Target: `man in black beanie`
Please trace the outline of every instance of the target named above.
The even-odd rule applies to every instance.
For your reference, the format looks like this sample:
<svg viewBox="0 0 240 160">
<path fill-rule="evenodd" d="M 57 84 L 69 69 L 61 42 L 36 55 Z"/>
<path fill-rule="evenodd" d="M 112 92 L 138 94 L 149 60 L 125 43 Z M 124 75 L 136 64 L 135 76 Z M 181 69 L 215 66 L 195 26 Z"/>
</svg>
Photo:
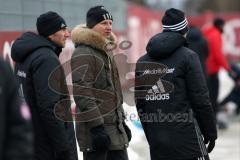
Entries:
<svg viewBox="0 0 240 160">
<path fill-rule="evenodd" d="M 163 32 L 152 37 L 148 43 L 146 49 L 147 53 L 139 59 L 136 65 L 135 78 L 135 99 L 136 105 L 143 128 L 150 147 L 151 160 L 209 160 L 208 154 L 213 150 L 217 136 L 216 125 L 213 110 L 210 102 L 208 90 L 198 55 L 187 47 L 185 38 L 188 30 L 188 22 L 183 12 L 177 9 L 171 8 L 166 11 L 162 19 L 162 24 Z M 203 143 L 208 144 L 207 147 Z"/>
<path fill-rule="evenodd" d="M 124 113 L 122 105 L 123 100 L 122 95 L 121 86 L 116 64 L 113 58 L 111 47 L 116 45 L 116 40 L 112 32 L 112 25 L 113 19 L 111 14 L 102 6 L 96 6 L 89 9 L 86 16 L 86 26 L 78 26 L 73 29 L 71 37 L 76 47 L 76 48 L 72 56 L 71 62 L 74 99 L 76 103 L 76 107 L 79 114 L 79 120 L 76 116 L 76 132 L 78 143 L 83 154 L 85 160 L 128 160 L 128 157 L 126 149 L 128 147 L 128 143 L 131 139 L 131 132 L 130 130 L 124 121 L 125 119 Z M 83 115 L 87 115 L 87 119 L 82 119 Z"/>
<path fill-rule="evenodd" d="M 58 57 L 63 47 L 65 47 L 66 40 L 69 36 L 66 23 L 62 17 L 55 12 L 50 11 L 39 16 L 36 23 L 38 34 L 27 32 L 13 42 L 11 53 L 12 59 L 16 62 L 15 69 L 15 74 L 19 82 L 26 101 L 30 108 L 32 117 L 34 132 L 34 147 L 35 152 L 34 159 L 41 160 L 78 160 L 77 153 L 75 135 L 70 110 L 71 105 L 69 101 L 65 101 L 69 99 L 68 92 L 66 86 L 65 76 Z M 59 116 L 61 114 L 68 117 L 68 122 L 62 120 Z M 62 104 L 63 101 L 67 103 Z"/>
</svg>

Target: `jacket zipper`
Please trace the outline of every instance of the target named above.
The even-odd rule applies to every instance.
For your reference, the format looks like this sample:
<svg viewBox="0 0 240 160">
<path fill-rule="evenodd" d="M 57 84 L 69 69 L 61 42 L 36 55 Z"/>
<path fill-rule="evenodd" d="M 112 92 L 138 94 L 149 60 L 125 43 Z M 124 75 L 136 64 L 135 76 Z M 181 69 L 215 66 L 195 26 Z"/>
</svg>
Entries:
<svg viewBox="0 0 240 160">
<path fill-rule="evenodd" d="M 112 82 L 114 81 L 113 77 L 114 79 L 113 75 L 111 63 L 111 60 L 109 56 L 108 55 L 108 59 L 109 63 L 108 63 L 110 71 L 111 84 L 115 92 L 116 90 L 114 83 Z"/>
</svg>

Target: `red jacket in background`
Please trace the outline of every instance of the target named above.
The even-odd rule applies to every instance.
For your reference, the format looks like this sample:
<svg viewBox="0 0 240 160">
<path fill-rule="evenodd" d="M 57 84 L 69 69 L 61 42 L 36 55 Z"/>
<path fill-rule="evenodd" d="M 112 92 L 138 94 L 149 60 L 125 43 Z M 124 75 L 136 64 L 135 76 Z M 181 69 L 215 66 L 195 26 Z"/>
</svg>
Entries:
<svg viewBox="0 0 240 160">
<path fill-rule="evenodd" d="M 216 74 L 218 73 L 220 68 L 222 67 L 226 69 L 228 72 L 230 69 L 230 68 L 226 59 L 223 54 L 222 49 L 222 39 L 220 31 L 215 27 L 211 27 L 209 28 L 205 28 L 207 29 L 203 30 L 203 33 L 208 42 L 209 52 L 208 57 L 206 61 L 207 67 L 208 75 Z"/>
</svg>

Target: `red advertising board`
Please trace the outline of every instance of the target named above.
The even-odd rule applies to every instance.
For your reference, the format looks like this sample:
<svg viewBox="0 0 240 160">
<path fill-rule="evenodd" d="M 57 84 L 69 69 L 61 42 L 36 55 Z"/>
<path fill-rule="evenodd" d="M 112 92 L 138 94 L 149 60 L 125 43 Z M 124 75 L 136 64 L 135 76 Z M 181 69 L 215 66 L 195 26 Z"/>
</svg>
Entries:
<svg viewBox="0 0 240 160">
<path fill-rule="evenodd" d="M 162 30 L 161 23 L 161 18 L 163 14 L 163 13 L 150 10 L 146 9 L 147 8 L 133 6 L 129 6 L 128 11 L 128 28 L 127 33 L 129 41 L 133 42 L 132 43 L 132 46 L 129 51 L 128 55 L 129 61 L 135 63 L 139 56 L 145 53 L 145 49 L 146 45 L 149 40 L 154 34 L 158 33 Z"/>
<path fill-rule="evenodd" d="M 6 60 L 13 66 L 13 62 L 10 55 L 11 51 L 11 47 L 15 39 L 23 33 L 21 32 L 0 32 L 0 56 L 1 56 Z"/>
<path fill-rule="evenodd" d="M 130 63 L 135 63 L 138 58 L 145 53 L 145 48 L 149 40 L 153 35 L 158 33 L 162 31 L 161 23 L 161 19 L 164 13 L 159 11 L 153 11 L 139 6 L 129 5 L 128 8 L 128 15 L 127 20 L 128 26 L 125 33 L 121 34 L 117 34 L 119 39 L 118 42 L 127 41 L 131 43 L 131 47 L 125 47 L 119 48 L 119 44 L 115 51 L 118 53 L 123 53 L 127 55 L 127 61 Z M 194 16 L 188 16 L 188 18 L 190 25 L 194 25 L 200 28 L 205 27 L 211 23 L 212 19 L 216 16 L 220 16 L 226 20 L 225 31 L 223 36 L 224 52 L 231 58 L 239 59 L 240 55 L 240 13 L 226 14 L 216 15 L 210 12 L 203 13 L 205 14 Z M 11 46 L 13 42 L 16 37 L 20 36 L 21 32 L 0 32 L 0 56 L 1 56 L 12 64 L 13 63 L 10 57 Z M 70 57 L 69 54 L 60 58 L 64 61 Z M 72 52 L 73 47 L 71 44 L 70 46 Z"/>
</svg>

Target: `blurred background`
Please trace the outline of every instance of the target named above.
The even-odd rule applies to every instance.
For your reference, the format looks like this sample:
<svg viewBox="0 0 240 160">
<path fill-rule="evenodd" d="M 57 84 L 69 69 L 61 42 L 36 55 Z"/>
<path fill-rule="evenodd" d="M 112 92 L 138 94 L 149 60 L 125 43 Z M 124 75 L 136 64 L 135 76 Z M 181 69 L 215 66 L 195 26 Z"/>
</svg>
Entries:
<svg viewBox="0 0 240 160">
<path fill-rule="evenodd" d="M 166 9 L 171 8 L 178 8 L 185 12 L 191 26 L 196 26 L 201 30 L 211 24 L 215 17 L 222 17 L 226 22 L 224 29 L 223 40 L 223 48 L 224 54 L 229 63 L 233 63 L 239 65 L 240 61 L 240 0 L 100 0 L 96 1 L 92 0 L 87 1 L 83 0 L 0 0 L 0 56 L 10 63 L 13 68 L 14 64 L 10 56 L 11 50 L 11 46 L 16 38 L 26 31 L 36 31 L 35 25 L 37 17 L 41 14 L 48 11 L 55 11 L 64 17 L 68 25 L 69 31 L 77 25 L 85 22 L 86 13 L 89 8 L 96 5 L 103 5 L 112 13 L 114 21 L 113 25 L 113 29 L 118 38 L 118 44 L 115 50 L 115 58 L 119 67 L 124 94 L 124 107 L 126 111 L 128 125 L 130 126 L 134 135 L 128 150 L 130 159 L 139 160 L 149 160 L 149 155 L 148 146 L 137 115 L 133 98 L 133 93 L 131 89 L 133 85 L 131 79 L 134 75 L 132 73 L 137 59 L 145 53 L 145 48 L 148 41 L 153 35 L 162 31 L 161 19 Z M 240 120 L 238 112 L 234 109 L 233 104 L 229 104 L 225 109 L 224 119 L 226 119 L 227 127 L 223 129 L 219 130 L 219 138 L 217 142 L 215 150 L 209 155 L 214 160 L 240 160 Z M 219 75 L 220 79 L 220 91 L 218 97 L 219 103 L 231 92 L 235 85 L 233 81 L 224 70 L 221 70 Z M 74 47 L 70 38 L 60 57 L 62 64 L 70 59 Z M 67 75 L 68 83 L 71 83 L 71 75 Z"/>
</svg>

